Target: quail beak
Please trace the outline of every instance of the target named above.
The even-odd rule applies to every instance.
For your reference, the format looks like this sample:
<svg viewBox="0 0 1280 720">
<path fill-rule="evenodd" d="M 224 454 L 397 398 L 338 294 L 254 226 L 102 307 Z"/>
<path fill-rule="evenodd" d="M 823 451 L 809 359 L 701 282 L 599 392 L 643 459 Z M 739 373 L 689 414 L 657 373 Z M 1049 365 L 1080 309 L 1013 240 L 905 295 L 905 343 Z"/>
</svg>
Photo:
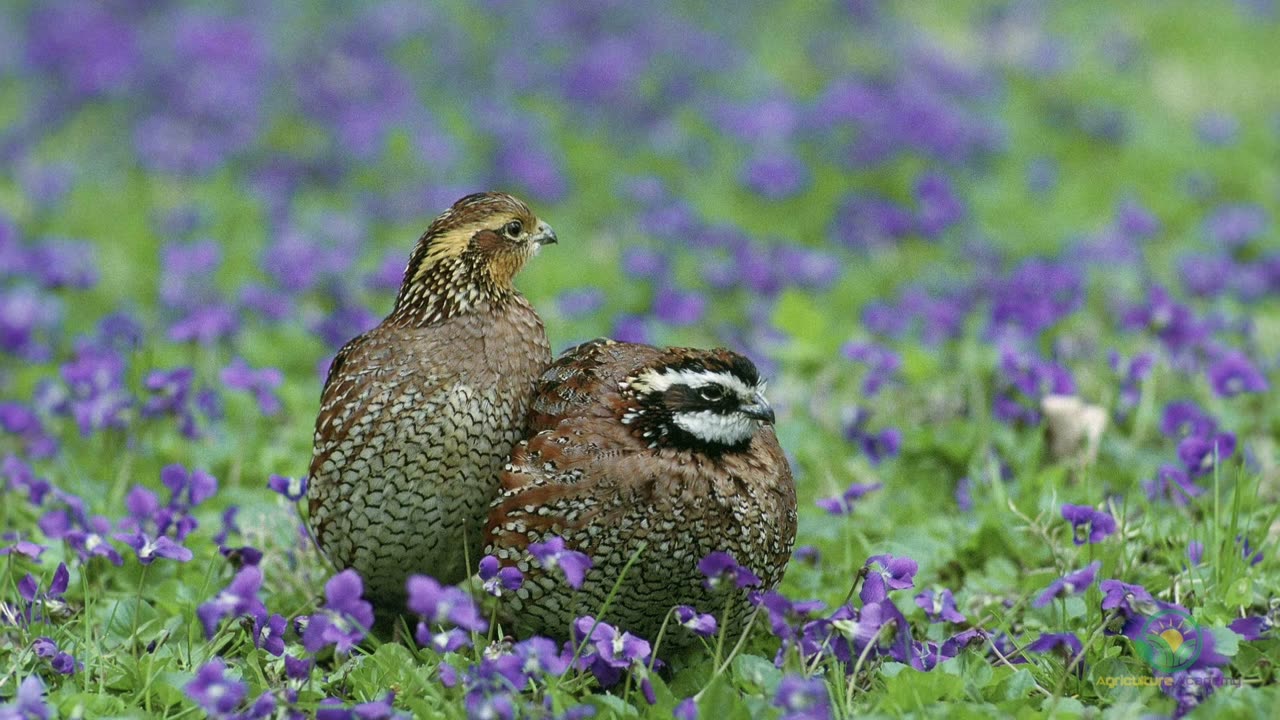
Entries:
<svg viewBox="0 0 1280 720">
<path fill-rule="evenodd" d="M 775 414 L 771 406 L 762 394 L 757 392 L 751 402 L 740 406 L 738 411 L 749 417 L 771 425 L 775 420 Z"/>
<path fill-rule="evenodd" d="M 539 221 L 535 233 L 529 237 L 529 242 L 539 248 L 545 245 L 552 244 L 556 244 L 558 241 L 556 234 L 549 224 L 543 221 Z"/>
</svg>

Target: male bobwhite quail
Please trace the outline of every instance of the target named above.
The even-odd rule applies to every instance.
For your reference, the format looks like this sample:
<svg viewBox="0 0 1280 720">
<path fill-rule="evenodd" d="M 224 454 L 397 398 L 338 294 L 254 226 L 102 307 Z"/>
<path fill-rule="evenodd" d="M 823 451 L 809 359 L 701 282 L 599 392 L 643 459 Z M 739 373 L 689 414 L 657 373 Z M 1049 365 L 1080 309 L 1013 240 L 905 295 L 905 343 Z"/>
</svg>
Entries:
<svg viewBox="0 0 1280 720">
<path fill-rule="evenodd" d="M 491 511 L 486 529 L 486 553 L 522 571 L 527 579 L 519 590 L 504 595 L 503 618 L 516 633 L 566 638 L 576 617 L 597 614 L 630 558 L 637 557 L 602 619 L 653 641 L 671 607 L 689 604 L 701 612 L 721 615 L 728 605 L 728 631 L 740 628 L 749 609 L 747 591 L 729 583 L 714 592 L 705 589 L 698 563 L 714 551 L 726 552 L 762 581 L 757 591 L 774 587 L 780 580 L 792 549 L 796 528 L 796 495 L 790 467 L 772 429 L 773 411 L 762 394 L 764 384 L 751 360 L 724 349 L 657 348 L 646 345 L 597 340 L 567 350 L 539 379 L 530 417 L 530 438 L 517 446 L 501 477 L 503 492 Z M 566 548 L 585 553 L 594 563 L 576 592 L 558 574 L 545 572 L 529 555 L 528 545 L 563 536 Z M 669 630 L 661 645 L 680 645 L 680 634 Z"/>
<path fill-rule="evenodd" d="M 336 566 L 359 571 L 368 597 L 381 611 L 402 611 L 408 575 L 428 574 L 447 584 L 463 580 L 481 556 L 485 516 L 499 489 L 498 475 L 513 445 L 526 435 L 526 418 L 536 379 L 551 360 L 541 318 L 511 283 L 526 261 L 543 245 L 556 242 L 556 234 L 519 199 L 499 192 L 465 196 L 433 221 L 413 250 L 393 310 L 377 327 L 351 340 L 340 350 L 329 368 L 315 429 L 309 492 L 309 523 L 318 545 Z"/>
</svg>

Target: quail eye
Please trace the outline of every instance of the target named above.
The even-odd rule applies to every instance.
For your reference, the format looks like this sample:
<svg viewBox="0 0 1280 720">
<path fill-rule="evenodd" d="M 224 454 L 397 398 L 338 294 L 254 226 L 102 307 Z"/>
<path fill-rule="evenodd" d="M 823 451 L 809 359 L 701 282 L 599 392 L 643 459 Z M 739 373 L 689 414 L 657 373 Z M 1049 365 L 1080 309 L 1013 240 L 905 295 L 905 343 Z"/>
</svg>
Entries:
<svg viewBox="0 0 1280 720">
<path fill-rule="evenodd" d="M 702 399 L 711 402 L 715 402 L 724 398 L 724 389 L 717 385 L 710 385 L 700 389 L 700 395 Z"/>
<path fill-rule="evenodd" d="M 511 239 L 517 239 L 520 235 L 523 229 L 522 223 L 518 220 L 512 220 L 502 227 L 502 233 Z"/>
</svg>

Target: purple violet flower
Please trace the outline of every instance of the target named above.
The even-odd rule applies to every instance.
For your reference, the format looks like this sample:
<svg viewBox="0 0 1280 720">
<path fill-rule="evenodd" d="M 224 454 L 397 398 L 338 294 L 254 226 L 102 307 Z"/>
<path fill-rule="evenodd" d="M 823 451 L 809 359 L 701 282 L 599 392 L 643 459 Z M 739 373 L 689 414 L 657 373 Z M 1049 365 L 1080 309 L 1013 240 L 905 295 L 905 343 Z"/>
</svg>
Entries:
<svg viewBox="0 0 1280 720">
<path fill-rule="evenodd" d="M 421 617 L 415 636 L 421 646 L 434 646 L 436 638 L 431 628 L 444 626 L 472 632 L 484 632 L 488 626 L 471 596 L 459 588 L 451 586 L 443 586 L 432 577 L 421 575 L 411 575 L 406 584 L 408 596 L 407 608 Z M 451 649 L 458 649 L 459 634 L 455 633 L 441 641 L 444 645 L 454 645 Z M 460 639 L 469 642 L 464 632 Z"/>
<path fill-rule="evenodd" d="M 917 562 L 908 557 L 896 557 L 886 554 L 870 556 L 864 566 L 868 572 L 858 595 L 864 604 L 877 603 L 887 600 L 889 591 L 913 587 L 915 575 L 918 569 Z"/>
<path fill-rule="evenodd" d="M 1232 351 L 1221 356 L 1208 367 L 1207 374 L 1214 391 L 1219 397 L 1232 397 L 1242 393 L 1266 393 L 1270 387 L 1267 379 L 1244 353 L 1237 351 Z"/>
<path fill-rule="evenodd" d="M 268 488 L 281 495 L 291 502 L 298 502 L 306 495 L 308 487 L 308 477 L 304 476 L 296 478 L 283 476 L 271 473 L 268 480 Z"/>
<path fill-rule="evenodd" d="M 1211 473 L 1216 463 L 1222 463 L 1234 454 L 1236 443 L 1235 434 L 1223 432 L 1210 437 L 1202 436 L 1188 436 L 1179 442 L 1177 450 L 1178 456 L 1190 477 L 1194 478 Z"/>
<path fill-rule="evenodd" d="M 220 623 L 224 618 L 250 615 L 256 617 L 266 614 L 266 608 L 257 596 L 262 584 L 262 573 L 258 567 L 251 565 L 240 570 L 231 581 L 214 599 L 201 604 L 197 609 L 197 615 L 203 626 L 206 638 L 211 640 L 215 634 Z"/>
<path fill-rule="evenodd" d="M 189 562 L 193 556 L 192 551 L 182 546 L 165 536 L 152 537 L 146 533 L 140 531 L 131 533 L 118 533 L 114 535 L 115 539 L 124 542 L 135 550 L 138 559 L 143 565 L 148 565 L 157 558 L 173 559 L 179 562 Z"/>
<path fill-rule="evenodd" d="M 924 610 L 931 623 L 945 622 L 956 623 L 963 623 L 967 619 L 957 609 L 951 589 L 943 589 L 937 593 L 932 589 L 925 589 L 914 598 L 917 606 Z"/>
<path fill-rule="evenodd" d="M 70 654 L 60 650 L 51 637 L 38 637 L 32 644 L 32 650 L 35 655 L 48 660 L 52 669 L 60 674 L 71 675 L 76 671 L 78 663 Z"/>
<path fill-rule="evenodd" d="M 1067 574 L 1055 580 L 1033 601 L 1032 606 L 1038 608 L 1048 605 L 1056 598 L 1084 592 L 1086 588 L 1094 583 L 1097 573 L 1101 566 L 1101 561 L 1094 561 L 1084 568 Z"/>
<path fill-rule="evenodd" d="M 1169 402 L 1163 410 L 1160 426 L 1162 434 L 1171 439 L 1180 439 L 1190 436 L 1210 436 L 1216 431 L 1217 425 L 1215 419 L 1190 400 Z"/>
<path fill-rule="evenodd" d="M 528 547 L 530 553 L 545 569 L 550 570 L 560 569 L 571 588 L 578 589 L 582 585 L 587 571 L 594 565 L 586 554 L 573 550 L 568 550 L 563 538 L 556 536 L 543 543 L 531 543 Z"/>
<path fill-rule="evenodd" d="M 1063 518 L 1072 524 L 1073 534 L 1073 541 L 1077 546 L 1098 543 L 1115 532 L 1117 528 L 1116 521 L 1109 513 L 1095 509 L 1091 506 L 1064 504 L 1061 511 Z"/>
<path fill-rule="evenodd" d="M 1269 632 L 1274 626 L 1273 620 L 1267 616 L 1253 616 L 1235 619 L 1227 627 L 1246 641 L 1256 641 Z"/>
<path fill-rule="evenodd" d="M 682 605 L 675 608 L 675 618 L 677 623 L 699 636 L 706 637 L 714 635 L 717 629 L 716 618 L 710 614 L 699 614 L 695 608 L 686 605 Z"/>
<path fill-rule="evenodd" d="M 283 375 L 279 369 L 269 367 L 256 370 L 250 367 L 243 358 L 237 357 L 220 373 L 221 380 L 229 388 L 251 392 L 254 396 L 262 414 L 269 416 L 276 415 L 283 406 L 274 392 L 283 382 Z"/>
<path fill-rule="evenodd" d="M 264 612 L 254 613 L 254 624 L 253 639 L 255 647 L 263 650 L 276 657 L 280 657 L 284 654 L 285 644 L 284 638 L 287 626 L 287 619 L 279 614 L 268 615 Z"/>
<path fill-rule="evenodd" d="M 698 570 L 704 577 L 703 586 L 708 590 L 715 590 L 723 586 L 727 586 L 731 583 L 737 589 L 759 585 L 761 581 L 750 569 L 739 565 L 729 553 L 721 551 L 714 551 L 699 561 Z"/>
<path fill-rule="evenodd" d="M 210 716 L 219 718 L 228 716 L 235 711 L 247 694 L 245 683 L 226 677 L 226 666 L 221 658 L 215 658 L 200 668 L 194 677 L 184 688 L 188 696 L 200 706 Z"/>
<path fill-rule="evenodd" d="M 826 683 L 820 678 L 807 678 L 801 675 L 789 674 L 783 677 L 777 688 L 772 705 L 782 709 L 781 719 L 790 720 L 828 720 L 831 716 L 830 699 Z"/>
<path fill-rule="evenodd" d="M 822 498 L 816 501 L 816 505 L 833 515 L 846 515 L 853 511 L 855 502 L 870 492 L 883 488 L 883 483 L 853 483 L 839 496 L 828 498 Z"/>
<path fill-rule="evenodd" d="M 368 629 L 372 626 L 374 618 L 371 604 L 362 599 L 363 585 L 361 578 L 354 570 L 348 569 L 333 576 L 325 585 L 326 604 L 310 617 L 302 638 L 304 646 L 308 652 L 314 653 L 329 645 L 335 645 L 337 653 L 345 653 L 363 639 Z"/>
<path fill-rule="evenodd" d="M 490 555 L 481 559 L 478 569 L 484 590 L 489 594 L 495 597 L 500 597 L 504 591 L 516 591 L 523 585 L 523 576 L 520 570 L 514 566 L 500 567 L 498 558 Z"/>
<path fill-rule="evenodd" d="M 606 622 L 597 622 L 592 616 L 583 616 L 574 621 L 574 642 L 583 648 L 578 660 L 578 668 L 590 670 L 603 687 L 607 688 L 617 684 L 625 670 L 643 668 L 650 658 L 651 646 L 647 641 L 627 632 L 621 632 Z"/>
<path fill-rule="evenodd" d="M 1038 639 L 1028 644 L 1027 650 L 1031 652 L 1042 653 L 1057 651 L 1064 655 L 1069 664 L 1084 651 L 1082 643 L 1074 633 L 1042 633 Z"/>
<path fill-rule="evenodd" d="M 0 717 L 9 718 L 16 720 L 48 720 L 53 710 L 44 701 L 45 686 L 37 675 L 30 675 L 19 684 L 16 695 L 13 699 L 12 704 L 0 705 Z"/>
</svg>

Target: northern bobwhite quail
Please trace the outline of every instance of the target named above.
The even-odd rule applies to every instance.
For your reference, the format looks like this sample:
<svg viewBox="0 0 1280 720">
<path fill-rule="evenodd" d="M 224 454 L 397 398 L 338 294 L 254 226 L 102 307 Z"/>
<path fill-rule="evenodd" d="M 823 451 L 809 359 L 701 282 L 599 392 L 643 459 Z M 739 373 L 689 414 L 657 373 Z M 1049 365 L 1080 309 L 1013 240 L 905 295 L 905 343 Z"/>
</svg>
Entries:
<svg viewBox="0 0 1280 720">
<path fill-rule="evenodd" d="M 465 196 L 433 221 L 413 250 L 393 310 L 377 327 L 351 340 L 340 350 L 329 368 L 315 429 L 309 492 L 309 523 L 319 547 L 338 568 L 355 568 L 363 578 L 366 596 L 381 611 L 402 611 L 408 575 L 428 574 L 447 584 L 463 580 L 481 556 L 485 516 L 499 489 L 498 475 L 513 445 L 526 435 L 526 418 L 536 379 L 552 359 L 541 319 L 511 281 L 542 245 L 556 242 L 556 234 L 519 199 L 499 192 Z"/>
<path fill-rule="evenodd" d="M 796 527 L 796 495 L 790 467 L 772 429 L 773 412 L 762 393 L 764 384 L 751 360 L 731 351 L 671 348 L 597 340 L 567 350 L 540 378 L 531 410 L 531 437 L 517 446 L 501 477 L 503 493 L 493 506 L 486 528 L 486 552 L 525 573 L 524 587 L 503 596 L 503 618 L 516 633 L 566 638 L 576 616 L 597 615 L 627 562 L 640 551 L 603 619 L 653 641 L 671 607 L 684 604 L 720 616 L 728 605 L 729 630 L 740 628 L 748 610 L 747 591 L 733 586 L 713 592 L 705 589 L 698 562 L 715 551 L 724 551 L 762 580 L 760 590 L 774 587 L 781 578 L 793 545 Z M 530 559 L 528 545 L 561 535 L 567 548 L 587 554 L 594 563 L 577 591 Z M 664 635 L 663 647 L 679 649 L 681 635 L 673 630 Z"/>
</svg>

